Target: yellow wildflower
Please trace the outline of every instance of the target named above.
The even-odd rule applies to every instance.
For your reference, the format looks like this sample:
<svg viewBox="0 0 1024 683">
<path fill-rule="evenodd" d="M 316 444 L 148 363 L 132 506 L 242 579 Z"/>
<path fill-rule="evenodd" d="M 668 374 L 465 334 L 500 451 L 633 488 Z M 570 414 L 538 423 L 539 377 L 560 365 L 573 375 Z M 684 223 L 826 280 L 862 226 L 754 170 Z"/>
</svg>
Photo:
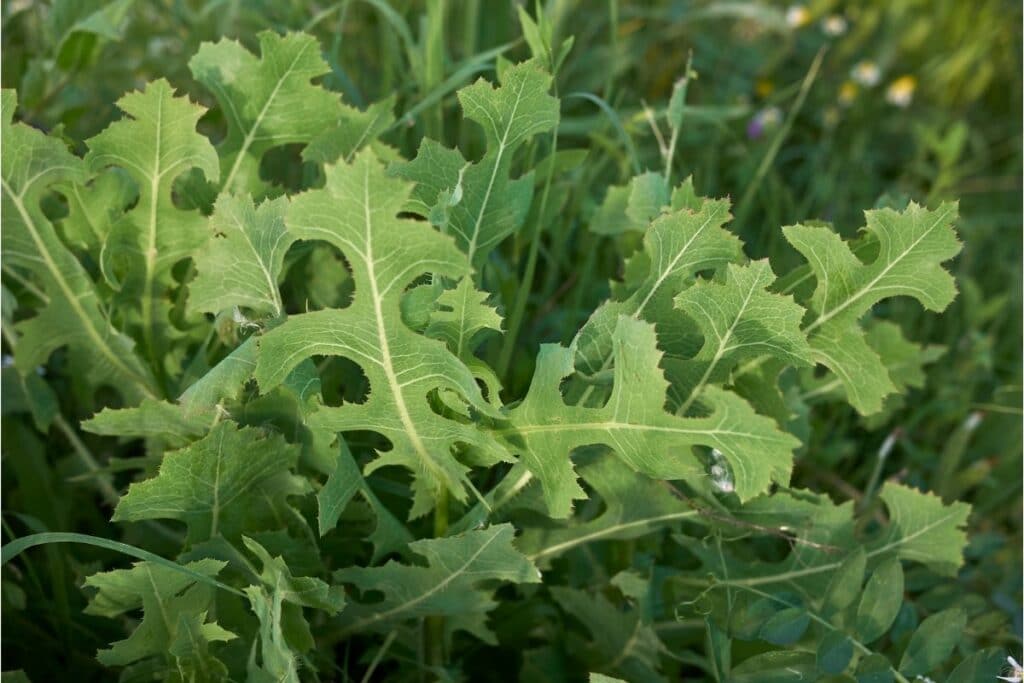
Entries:
<svg viewBox="0 0 1024 683">
<path fill-rule="evenodd" d="M 802 27 L 808 23 L 811 19 L 810 12 L 802 5 L 792 5 L 787 9 L 785 17 L 787 25 L 794 29 Z"/>
<path fill-rule="evenodd" d="M 858 93 L 859 89 L 858 85 L 854 81 L 846 80 L 841 86 L 839 90 L 838 97 L 839 104 L 845 107 L 850 105 L 855 99 Z"/>
<path fill-rule="evenodd" d="M 775 89 L 775 84 L 771 79 L 763 78 L 757 80 L 755 84 L 755 92 L 757 96 L 763 98 L 767 97 L 773 93 Z"/>
<path fill-rule="evenodd" d="M 886 93 L 886 99 L 889 103 L 902 108 L 908 107 L 913 98 L 916 87 L 916 78 L 909 75 L 905 75 L 892 82 L 888 87 Z"/>
</svg>

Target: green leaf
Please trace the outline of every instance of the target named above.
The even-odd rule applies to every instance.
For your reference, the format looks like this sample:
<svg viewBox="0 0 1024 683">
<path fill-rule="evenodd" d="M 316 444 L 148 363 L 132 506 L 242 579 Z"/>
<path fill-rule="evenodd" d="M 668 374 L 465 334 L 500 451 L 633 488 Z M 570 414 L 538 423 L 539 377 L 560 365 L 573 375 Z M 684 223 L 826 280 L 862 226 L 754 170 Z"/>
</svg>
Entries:
<svg viewBox="0 0 1024 683">
<path fill-rule="evenodd" d="M 648 172 L 632 178 L 627 185 L 611 187 L 592 219 L 589 227 L 594 233 L 602 235 L 615 235 L 631 232 L 643 232 L 647 230 L 649 223 L 656 218 L 669 203 L 669 190 L 666 180 L 660 173 Z"/>
<path fill-rule="evenodd" d="M 345 603 L 343 590 L 337 586 L 330 586 L 316 578 L 294 576 L 282 557 L 273 557 L 258 543 L 249 537 L 242 537 L 245 547 L 257 557 L 262 567 L 259 578 L 261 585 L 247 587 L 245 591 L 260 623 L 260 663 L 255 663 L 255 648 L 249 664 L 249 675 L 259 680 L 261 675 L 268 676 L 268 680 L 298 683 L 299 679 L 297 658 L 315 646 L 315 641 L 303 614 L 302 607 L 316 608 L 333 616 L 343 609 Z"/>
<path fill-rule="evenodd" d="M 52 352 L 63 346 L 69 346 L 77 367 L 83 368 L 92 382 L 109 381 L 120 389 L 130 401 L 157 394 L 154 379 L 134 353 L 132 340 L 115 330 L 102 311 L 96 290 L 86 271 L 60 241 L 53 227 L 40 208 L 40 202 L 56 183 L 84 182 L 85 170 L 81 161 L 69 153 L 63 143 L 23 124 L 12 123 L 16 100 L 13 91 L 3 90 L 0 129 L 5 149 L 1 159 L 3 196 L 3 262 L 5 266 L 29 273 L 40 282 L 48 299 L 35 316 L 19 322 L 15 328 L 22 336 L 15 352 L 15 363 L 24 375 L 46 362 Z"/>
<path fill-rule="evenodd" d="M 552 79 L 534 59 L 511 67 L 500 74 L 500 85 L 497 89 L 482 79 L 460 90 L 458 95 L 465 117 L 483 127 L 487 147 L 484 156 L 476 163 L 466 162 L 458 151 L 449 150 L 430 140 L 424 140 L 414 161 L 394 165 L 391 170 L 394 174 L 417 183 L 408 209 L 426 217 L 442 197 L 446 200 L 458 189 L 459 201 L 449 208 L 446 230 L 452 234 L 478 274 L 490 251 L 523 224 L 530 206 L 533 192 L 533 181 L 530 174 L 514 180 L 509 175 L 516 150 L 534 136 L 552 130 L 559 121 L 559 101 L 548 94 Z"/>
<path fill-rule="evenodd" d="M 319 531 L 322 536 L 335 527 L 345 507 L 354 495 L 358 492 L 372 509 L 377 519 L 376 527 L 367 537 L 374 547 L 372 562 L 392 552 L 402 552 L 413 539 L 408 529 L 397 520 L 391 512 L 380 500 L 367 483 L 343 439 L 339 438 L 340 446 L 334 470 L 330 474 L 325 484 L 317 494 Z"/>
<path fill-rule="evenodd" d="M 615 381 L 608 404 L 599 408 L 566 405 L 560 392 L 560 382 L 573 372 L 573 351 L 557 345 L 542 345 L 533 381 L 523 402 L 508 413 L 512 426 L 500 432 L 513 450 L 521 454 L 523 463 L 542 483 L 546 505 L 554 518 L 568 516 L 574 499 L 584 498 L 567 454 L 583 445 L 604 444 L 613 449 L 618 457 L 635 470 L 659 479 L 687 479 L 700 484 L 707 476 L 705 467 L 691 451 L 697 445 L 719 450 L 731 464 L 734 490 L 743 501 L 763 492 L 773 481 L 788 482 L 793 450 L 799 443 L 791 436 L 778 431 L 773 421 L 756 415 L 742 399 L 717 387 L 708 387 L 705 397 L 712 414 L 699 418 L 679 418 L 664 411 L 668 385 L 658 365 L 661 358 L 652 325 L 622 315 L 614 334 Z"/>
<path fill-rule="evenodd" d="M 776 645 L 785 646 L 793 644 L 799 640 L 805 633 L 810 623 L 810 617 L 806 609 L 799 607 L 788 607 L 775 613 L 760 627 L 759 638 Z"/>
<path fill-rule="evenodd" d="M 939 575 L 954 576 L 963 562 L 963 552 L 967 542 L 965 529 L 971 509 L 970 505 L 959 501 L 945 506 L 940 497 L 930 493 L 924 493 L 896 483 L 886 482 L 879 495 L 888 508 L 891 521 L 886 546 L 895 548 L 899 558 L 923 563 Z"/>
<path fill-rule="evenodd" d="M 120 41 L 133 0 L 62 0 L 54 3 L 45 16 L 49 30 L 56 40 L 52 51 L 61 70 L 72 72 L 92 62 L 98 55 L 103 41 Z"/>
<path fill-rule="evenodd" d="M 174 640 L 168 646 L 168 653 L 175 658 L 176 672 L 183 681 L 209 682 L 229 680 L 227 666 L 210 652 L 211 644 L 220 640 L 234 639 L 234 635 L 206 622 L 207 612 L 179 614 Z"/>
<path fill-rule="evenodd" d="M 699 210 L 680 209 L 660 216 L 651 223 L 643 239 L 644 248 L 627 265 L 627 272 L 635 262 L 639 272 L 622 296 L 605 303 L 595 311 L 576 337 L 577 362 L 582 370 L 592 375 L 606 370 L 612 366 L 612 336 L 621 315 L 658 324 L 659 337 L 669 343 L 675 343 L 678 337 L 693 334 L 673 305 L 673 297 L 680 292 L 698 271 L 717 268 L 740 257 L 740 241 L 721 227 L 729 220 L 728 200 L 703 200 Z"/>
<path fill-rule="evenodd" d="M 817 679 L 815 653 L 800 651 L 772 651 L 751 657 L 734 667 L 731 675 L 727 680 L 731 683 L 801 683 Z"/>
<path fill-rule="evenodd" d="M 352 602 L 341 616 L 346 634 L 357 633 L 367 629 L 379 630 L 393 627 L 395 623 L 427 616 L 445 616 L 449 630 L 462 629 L 489 643 L 496 643 L 485 622 L 487 613 L 497 605 L 493 597 L 493 586 L 496 582 L 535 583 L 540 582 L 540 571 L 512 546 L 514 530 L 510 524 L 501 524 L 451 537 L 418 540 L 410 544 L 410 551 L 427 559 L 426 566 L 404 565 L 391 561 L 380 567 L 371 568 L 353 567 L 335 571 L 335 580 L 355 585 L 361 591 L 380 591 L 384 596 L 382 601 L 368 603 Z"/>
<path fill-rule="evenodd" d="M 372 103 L 364 112 L 341 104 L 341 117 L 336 127 L 321 133 L 311 140 L 303 151 L 302 156 L 304 160 L 325 164 L 331 164 L 341 159 L 349 162 L 357 151 L 373 142 L 390 128 L 395 119 L 393 114 L 396 96 L 393 94 L 382 100 Z"/>
<path fill-rule="evenodd" d="M 575 656 L 585 661 L 590 669 L 596 669 L 623 676 L 629 681 L 642 681 L 663 680 L 658 673 L 659 665 L 658 658 L 664 647 L 651 625 L 644 624 L 638 610 L 624 611 L 612 603 L 600 593 L 592 593 L 554 585 L 550 590 L 553 598 L 562 609 L 583 625 L 590 636 L 589 640 L 573 639 L 569 641 L 571 649 Z"/>
<path fill-rule="evenodd" d="M 474 288 L 471 278 L 465 277 L 453 288 L 442 291 L 436 300 L 436 308 L 430 315 L 430 321 L 425 331 L 426 336 L 444 341 L 451 352 L 464 361 L 469 360 L 481 340 L 483 333 L 488 330 L 501 332 L 502 319 L 495 308 L 487 303 L 488 294 Z"/>
<path fill-rule="evenodd" d="M 826 591 L 821 610 L 824 616 L 829 617 L 844 610 L 854 602 L 861 593 L 861 589 L 866 566 L 867 558 L 863 547 L 857 547 L 842 563 L 833 576 Z"/>
<path fill-rule="evenodd" d="M 333 431 L 369 430 L 385 435 L 394 446 L 369 465 L 367 474 L 383 466 L 403 466 L 415 472 L 412 518 L 427 513 L 446 489 L 459 501 L 466 500 L 467 468 L 451 454 L 457 442 L 476 447 L 493 462 L 510 458 L 494 441 L 472 425 L 441 416 L 431 408 L 427 395 L 439 389 L 452 391 L 480 412 L 493 414 L 469 369 L 440 342 L 415 333 L 404 324 L 401 313 L 402 291 L 425 271 L 453 278 L 468 273 L 468 263 L 450 239 L 422 222 L 398 217 L 410 189 L 407 183 L 386 176 L 371 150 L 359 153 L 351 165 L 328 166 L 325 188 L 293 197 L 286 219 L 290 230 L 298 239 L 324 239 L 343 251 L 352 267 L 356 290 L 351 305 L 344 309 L 328 309 L 295 316 L 261 336 L 256 378 L 264 393 L 281 382 L 294 365 L 314 355 L 342 355 L 359 364 L 370 383 L 370 394 L 365 403 L 322 408 L 309 418 L 311 428 Z"/>
<path fill-rule="evenodd" d="M 944 662 L 959 642 L 967 622 L 967 614 L 961 608 L 952 608 L 932 615 L 925 619 L 913 634 L 900 662 L 899 669 L 905 676 L 916 676 L 926 674 Z"/>
<path fill-rule="evenodd" d="M 4 415 L 19 412 L 29 413 L 37 430 L 43 433 L 47 433 L 54 419 L 59 415 L 60 409 L 57 396 L 47 382 L 38 374 L 34 372 L 22 375 L 15 367 L 4 367 L 0 373 L 0 393 L 3 397 L 2 411 Z"/>
<path fill-rule="evenodd" d="M 198 668 L 209 665 L 209 655 L 202 652 L 203 648 L 184 648 L 180 642 L 189 635 L 180 631 L 182 627 L 196 631 L 206 643 L 230 640 L 236 636 L 212 621 L 206 621 L 206 615 L 213 605 L 214 588 L 177 571 L 151 562 L 138 562 L 129 569 L 115 570 L 89 576 L 84 584 L 97 590 L 85 609 L 86 613 L 113 618 L 141 608 L 144 612 L 142 620 L 129 638 L 113 643 L 111 648 L 98 652 L 97 657 L 106 666 L 123 666 L 149 657 L 168 658 L 168 666 L 173 670 L 179 665 Z M 188 570 L 214 578 L 227 563 L 206 559 L 184 565 Z M 180 656 L 184 661 L 174 662 Z"/>
<path fill-rule="evenodd" d="M 199 212 L 177 209 L 172 198 L 172 187 L 176 178 L 194 168 L 201 169 L 209 179 L 219 176 L 218 156 L 209 141 L 194 130 L 205 109 L 192 103 L 185 97 L 176 97 L 169 83 L 162 79 L 148 84 L 144 90 L 127 93 L 118 102 L 118 107 L 127 115 L 88 141 L 89 151 L 85 160 L 94 171 L 113 165 L 122 168 L 139 187 L 138 203 L 113 225 L 103 248 L 103 258 L 108 272 L 114 273 L 122 299 L 126 304 L 139 306 L 141 334 L 152 360 L 165 354 L 171 332 L 168 318 L 169 302 L 165 301 L 169 290 L 176 286 L 170 270 L 179 261 L 194 256 L 206 240 L 205 219 Z"/>
<path fill-rule="evenodd" d="M 600 497 L 605 508 L 599 516 L 586 520 L 574 520 L 573 524 L 560 527 L 526 528 L 516 545 L 534 561 L 544 564 L 569 550 L 594 541 L 637 538 L 664 527 L 677 526 L 678 521 L 696 517 L 698 512 L 674 495 L 668 484 L 640 475 L 610 454 L 604 453 L 579 468 L 579 474 Z"/>
<path fill-rule="evenodd" d="M 873 319 L 868 322 L 865 341 L 881 360 L 891 381 L 899 392 L 905 392 L 909 387 L 922 388 L 925 382 L 924 366 L 934 362 L 946 352 L 944 347 L 935 345 L 923 346 L 913 343 L 905 338 L 899 325 L 885 320 Z M 845 399 L 846 395 L 841 379 L 830 373 L 825 377 L 818 380 L 809 369 L 802 374 L 801 381 L 806 390 L 801 397 L 806 400 L 821 396 L 836 395 Z M 898 398 L 890 395 L 887 406 Z M 882 419 L 887 414 L 883 410 Z"/>
<path fill-rule="evenodd" d="M 253 376 L 255 370 L 258 352 L 258 338 L 250 337 L 243 342 L 204 374 L 199 380 L 189 386 L 178 399 L 190 418 L 194 416 L 212 411 L 224 400 L 238 396 L 246 384 Z"/>
<path fill-rule="evenodd" d="M 590 683 L 627 683 L 622 679 L 616 678 L 598 673 L 589 673 L 589 679 Z"/>
<path fill-rule="evenodd" d="M 832 370 L 840 379 L 852 404 L 861 414 L 870 414 L 880 409 L 883 398 L 896 389 L 877 354 L 869 347 L 857 321 L 879 301 L 894 296 L 912 296 L 929 310 L 941 311 L 954 299 L 956 291 L 954 280 L 940 265 L 960 252 L 961 245 L 952 226 L 957 216 L 957 204 L 945 203 L 933 212 L 912 203 L 908 209 L 900 213 L 887 209 L 867 212 L 867 233 L 877 240 L 877 253 L 869 263 L 862 263 L 845 242 L 827 227 L 798 225 L 783 228 L 786 239 L 807 259 L 818 283 L 808 302 L 812 315 L 805 329 L 817 361 Z"/>
<path fill-rule="evenodd" d="M 258 58 L 234 40 L 222 39 L 216 43 L 203 43 L 188 64 L 194 77 L 214 94 L 227 122 L 227 135 L 218 148 L 224 174 L 220 187 L 230 193 L 249 192 L 257 196 L 264 194 L 264 183 L 259 176 L 259 165 L 264 153 L 272 147 L 296 143 L 306 143 L 335 126 L 342 115 L 340 97 L 309 81 L 331 71 L 320 54 L 319 44 L 313 36 L 296 32 L 281 36 L 271 31 L 259 33 L 260 54 Z"/>
<path fill-rule="evenodd" d="M 839 631 L 828 631 L 822 638 L 818 645 L 817 654 L 817 667 L 826 674 L 838 674 L 845 671 L 853 656 L 853 645 L 848 636 Z"/>
<path fill-rule="evenodd" d="M 740 360 L 761 355 L 768 355 L 794 366 L 811 365 L 812 351 L 799 327 L 805 311 L 789 297 L 767 292 L 767 288 L 776 280 L 767 259 L 744 266 L 729 263 L 723 283 L 699 282 L 677 295 L 674 302 L 696 322 L 704 337 L 704 343 L 697 355 L 682 364 L 683 375 L 694 380 L 673 387 L 684 397 L 679 412 L 685 413 L 707 384 L 722 382 Z"/>
<path fill-rule="evenodd" d="M 308 491 L 308 483 L 290 473 L 298 458 L 297 450 L 278 435 L 267 436 L 260 430 L 250 427 L 240 428 L 231 421 L 222 421 L 202 439 L 183 449 L 166 454 L 157 477 L 132 485 L 116 507 L 113 521 L 136 521 L 144 519 L 175 519 L 187 523 L 189 542 L 199 542 L 220 534 L 229 539 L 237 538 L 242 532 L 260 529 L 270 520 L 278 520 L 289 496 L 302 495 Z"/>
<path fill-rule="evenodd" d="M 972 683 L 991 680 L 1004 673 L 1004 668 L 1006 664 L 1005 652 L 1000 648 L 989 648 L 972 654 L 963 660 L 951 673 L 946 683 Z"/>
<path fill-rule="evenodd" d="M 245 307 L 256 313 L 278 317 L 283 313 L 283 305 L 278 287 L 286 251 L 295 240 L 285 226 L 286 199 L 269 200 L 256 207 L 251 198 L 223 195 L 218 198 L 209 225 L 212 235 L 209 242 L 196 258 L 197 276 L 190 285 L 190 305 L 197 310 L 216 314 L 234 307 Z"/>
<path fill-rule="evenodd" d="M 210 426 L 210 420 L 204 415 L 189 415 L 180 406 L 164 401 L 146 399 L 137 406 L 130 408 L 113 409 L 107 408 L 81 423 L 83 429 L 92 433 L 109 436 L 164 439 L 171 445 L 182 446 L 205 434 Z"/>
<path fill-rule="evenodd" d="M 858 639 L 866 643 L 871 643 L 886 633 L 895 620 L 903 601 L 904 578 L 901 564 L 898 558 L 891 558 L 881 563 L 874 571 L 868 581 L 858 604 L 855 627 Z"/>
<path fill-rule="evenodd" d="M 111 168 L 94 177 L 88 184 L 73 182 L 60 183 L 57 188 L 65 197 L 68 203 L 68 215 L 60 221 L 60 229 L 66 241 L 76 248 L 86 251 L 103 267 L 106 263 L 101 257 L 101 251 L 114 225 L 123 213 L 125 208 L 131 205 L 137 197 L 137 188 L 127 173 L 117 168 Z M 112 273 L 103 272 L 109 284 L 117 285 L 116 276 Z"/>
<path fill-rule="evenodd" d="M 883 656 L 879 654 L 870 654 L 860 660 L 856 670 L 856 677 L 857 683 L 892 683 L 895 677 L 889 661 Z"/>
</svg>

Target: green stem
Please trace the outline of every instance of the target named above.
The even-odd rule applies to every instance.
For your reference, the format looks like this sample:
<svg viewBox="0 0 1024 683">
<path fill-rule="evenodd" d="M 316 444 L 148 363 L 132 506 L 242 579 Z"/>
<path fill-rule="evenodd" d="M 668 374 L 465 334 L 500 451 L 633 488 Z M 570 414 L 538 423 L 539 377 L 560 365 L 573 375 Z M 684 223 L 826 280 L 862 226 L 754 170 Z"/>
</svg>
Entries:
<svg viewBox="0 0 1024 683">
<path fill-rule="evenodd" d="M 860 510 L 866 510 L 874 496 L 884 468 L 884 465 L 899 435 L 899 431 L 897 428 L 887 436 L 878 450 L 874 468 L 860 503 Z"/>
<path fill-rule="evenodd" d="M 542 227 L 546 213 L 546 208 L 553 179 L 555 165 L 555 157 L 558 147 L 558 127 L 556 126 L 552 134 L 551 158 L 537 215 L 530 238 L 530 244 L 526 267 L 517 290 L 509 323 L 496 369 L 499 377 L 505 377 L 515 350 L 518 335 L 522 322 L 527 302 L 532 289 L 542 232 Z M 557 84 L 554 88 L 555 97 L 558 97 Z"/>
<path fill-rule="evenodd" d="M 105 502 L 116 507 L 120 497 L 113 485 L 108 474 L 104 473 L 102 468 L 85 444 L 81 440 L 75 431 L 59 412 L 53 419 L 53 424 L 63 433 L 70 443 L 74 452 L 88 471 L 96 475 L 95 480 Z M 17 341 L 14 334 L 4 325 L 0 331 L 13 354 Z"/>
<path fill-rule="evenodd" d="M 443 667 L 445 663 L 444 638 L 444 618 L 440 616 L 431 616 L 426 618 L 425 623 L 426 653 L 428 666 Z M 441 490 L 434 512 L 434 538 L 442 538 L 447 534 L 449 521 L 448 506 L 448 490 Z"/>
<path fill-rule="evenodd" d="M 817 76 L 827 48 L 823 47 L 817 54 L 812 64 L 802 83 L 795 102 L 788 115 L 782 127 L 774 137 L 753 178 L 736 206 L 735 215 L 735 224 L 741 225 L 749 212 L 751 204 L 790 130 L 803 106 L 810 89 Z"/>
<path fill-rule="evenodd" d="M 392 630 L 387 636 L 375 655 L 361 681 L 361 683 L 369 683 L 372 679 L 372 675 L 397 635 L 397 630 Z"/>
<path fill-rule="evenodd" d="M 678 137 L 682 127 L 682 115 L 679 121 L 673 126 L 670 118 L 670 125 L 672 125 L 672 133 L 668 147 L 668 152 L 665 162 L 664 174 L 666 187 L 671 190 L 672 184 L 672 172 L 675 152 L 678 144 Z M 681 83 L 677 87 L 682 90 L 679 94 L 683 107 L 682 112 L 685 112 L 685 108 L 686 96 L 692 71 L 692 66 L 693 54 L 691 49 L 688 55 L 683 78 Z"/>
<path fill-rule="evenodd" d="M 610 99 L 614 82 L 617 64 L 619 48 L 618 41 L 619 9 L 618 0 L 609 0 L 608 4 L 609 26 L 609 34 L 608 34 L 610 57 L 603 95 L 606 100 Z"/>
</svg>

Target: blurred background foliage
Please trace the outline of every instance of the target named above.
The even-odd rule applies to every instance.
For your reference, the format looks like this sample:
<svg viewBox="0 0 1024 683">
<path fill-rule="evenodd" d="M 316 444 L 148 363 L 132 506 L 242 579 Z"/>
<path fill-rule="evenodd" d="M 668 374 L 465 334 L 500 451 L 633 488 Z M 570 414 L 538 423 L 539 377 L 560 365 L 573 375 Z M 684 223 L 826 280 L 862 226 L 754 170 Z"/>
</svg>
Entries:
<svg viewBox="0 0 1024 683">
<path fill-rule="evenodd" d="M 559 148 L 585 150 L 590 160 L 560 175 L 519 342 L 504 384 L 519 393 L 529 380 L 538 343 L 571 338 L 620 273 L 621 258 L 637 247 L 637 234 L 602 237 L 587 228 L 606 191 L 648 168 L 661 170 L 665 110 L 674 85 L 693 61 L 683 128 L 670 172 L 674 183 L 691 175 L 700 194 L 733 198 L 735 223 L 751 257 L 769 256 L 780 273 L 799 261 L 781 238 L 780 226 L 808 220 L 829 220 L 848 236 L 857 232 L 866 208 L 959 199 L 964 252 L 952 266 L 962 294 L 946 313 L 938 317 L 897 301 L 881 312 L 911 339 L 933 347 L 924 384 L 880 415 L 863 420 L 844 404 L 821 404 L 809 417 L 794 480 L 840 500 L 857 499 L 888 476 L 973 504 L 971 545 L 958 592 L 947 585 L 913 587 L 925 600 L 970 602 L 970 637 L 1019 652 L 1021 627 L 1021 181 L 1021 3 L 1011 0 L 880 0 L 807 2 L 548 0 L 540 5 L 558 41 L 572 35 L 576 40 L 556 79 L 562 106 Z M 398 123 L 383 138 L 409 157 L 424 134 L 458 146 L 470 157 L 483 146 L 478 129 L 461 126 L 455 90 L 481 75 L 492 77 L 496 62 L 529 56 L 513 0 L 352 0 L 333 3 L 302 0 L 7 0 L 2 9 L 3 88 L 17 88 L 25 121 L 78 142 L 96 134 L 117 116 L 114 103 L 122 93 L 162 76 L 209 107 L 186 66 L 201 42 L 231 36 L 256 51 L 259 30 L 305 30 L 319 37 L 332 71 L 323 82 L 360 109 L 395 92 Z M 68 455 L 78 437 L 59 419 L 54 440 L 45 444 L 20 416 L 3 423 L 4 516 L 5 534 L 41 523 L 48 529 L 91 531 L 106 525 L 106 513 L 78 503 L 93 500 Z M 111 623 L 81 615 L 80 577 L 92 567 L 50 548 L 46 573 L 3 591 L 7 624 L 3 648 L 65 649 L 83 671 L 96 670 L 90 653 L 110 636 Z M 264 171 L 271 176 L 305 172 L 285 148 Z M 498 263 L 488 289 L 507 292 L 518 278 Z M 213 112 L 200 123 L 211 136 L 222 135 L 222 123 Z M 4 369 L 4 413 L 19 410 Z M 5 513 L 13 508 L 34 516 L 29 520 Z M 509 265 L 525 241 L 506 252 Z"/>
</svg>

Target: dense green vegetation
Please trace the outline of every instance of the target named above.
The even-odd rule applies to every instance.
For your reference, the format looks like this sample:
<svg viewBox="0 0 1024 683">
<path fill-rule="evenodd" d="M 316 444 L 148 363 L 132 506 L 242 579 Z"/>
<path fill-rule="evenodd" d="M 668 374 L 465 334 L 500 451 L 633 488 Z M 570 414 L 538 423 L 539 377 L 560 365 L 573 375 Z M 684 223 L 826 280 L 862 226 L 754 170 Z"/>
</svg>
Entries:
<svg viewBox="0 0 1024 683">
<path fill-rule="evenodd" d="M 983 681 L 1013 675 L 1006 657 L 1021 657 L 1021 279 L 1021 6 L 1007 1 L 711 2 L 368 0 L 308 2 L 59 0 L 3 4 L 2 468 L 4 680 L 501 681 Z"/>
</svg>

